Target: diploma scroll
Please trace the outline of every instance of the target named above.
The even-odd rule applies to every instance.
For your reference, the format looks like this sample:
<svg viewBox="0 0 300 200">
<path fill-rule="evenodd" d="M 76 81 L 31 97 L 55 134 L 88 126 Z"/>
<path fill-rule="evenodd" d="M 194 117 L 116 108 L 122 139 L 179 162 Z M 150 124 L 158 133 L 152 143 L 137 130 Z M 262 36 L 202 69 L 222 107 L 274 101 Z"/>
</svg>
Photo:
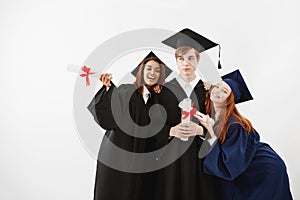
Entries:
<svg viewBox="0 0 300 200">
<path fill-rule="evenodd" d="M 183 99 L 178 105 L 182 110 L 181 123 L 186 124 L 190 123 L 192 115 L 191 116 L 190 112 L 193 108 L 192 107 L 192 100 L 188 98 Z M 181 138 L 182 141 L 188 141 L 188 138 L 185 139 Z"/>
<path fill-rule="evenodd" d="M 199 116 L 201 121 L 206 121 L 207 120 L 207 116 L 204 114 L 198 111 L 193 115 Z M 215 122 L 214 119 L 210 118 L 209 119 L 212 125 L 213 126 Z"/>
<path fill-rule="evenodd" d="M 89 77 L 98 78 L 100 77 L 101 73 L 97 72 L 94 68 L 92 68 L 85 66 L 82 67 L 78 65 L 68 64 L 67 69 L 69 72 L 80 73 L 81 78 L 82 77 L 85 77 L 86 82 L 86 86 L 89 86 L 90 84 L 90 82 Z"/>
<path fill-rule="evenodd" d="M 191 119 L 192 121 L 192 116 L 194 115 L 199 117 L 201 121 L 205 121 L 207 120 L 207 116 L 204 114 L 200 112 L 195 108 L 193 108 L 193 104 L 191 99 L 187 98 L 185 98 L 180 102 L 178 106 L 182 109 L 181 123 L 190 123 Z M 215 122 L 212 118 L 209 118 L 210 121 L 212 125 L 213 126 Z M 186 141 L 189 139 L 182 139 L 180 140 Z"/>
</svg>

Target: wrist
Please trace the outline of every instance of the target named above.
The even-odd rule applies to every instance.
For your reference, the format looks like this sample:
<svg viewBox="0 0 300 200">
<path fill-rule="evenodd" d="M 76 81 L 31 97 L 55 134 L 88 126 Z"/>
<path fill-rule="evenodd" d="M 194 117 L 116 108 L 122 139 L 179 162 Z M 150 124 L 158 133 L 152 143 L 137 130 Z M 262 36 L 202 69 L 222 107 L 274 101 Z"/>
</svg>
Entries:
<svg viewBox="0 0 300 200">
<path fill-rule="evenodd" d="M 216 136 L 212 128 L 208 129 L 210 130 L 207 130 L 209 133 L 211 137 L 211 138 L 216 137 Z"/>
<path fill-rule="evenodd" d="M 202 126 L 198 125 L 197 127 L 198 131 L 198 135 L 200 136 L 205 137 L 205 131 Z"/>
<path fill-rule="evenodd" d="M 174 128 L 173 126 L 170 130 L 169 135 L 169 137 L 172 137 L 173 135 Z"/>
</svg>

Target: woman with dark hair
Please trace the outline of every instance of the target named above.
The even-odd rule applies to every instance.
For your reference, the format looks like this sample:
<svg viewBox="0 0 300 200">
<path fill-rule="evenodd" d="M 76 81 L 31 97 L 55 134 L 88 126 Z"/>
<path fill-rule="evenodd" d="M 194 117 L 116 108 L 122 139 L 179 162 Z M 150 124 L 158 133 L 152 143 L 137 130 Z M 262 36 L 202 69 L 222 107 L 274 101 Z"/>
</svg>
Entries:
<svg viewBox="0 0 300 200">
<path fill-rule="evenodd" d="M 142 166 L 137 166 L 143 163 L 135 157 L 135 154 L 149 151 L 147 148 L 148 141 L 147 134 L 149 130 L 147 126 L 159 119 L 149 116 L 149 110 L 152 105 L 157 103 L 157 93 L 159 93 L 165 81 L 166 69 L 164 63 L 151 52 L 139 65 L 139 69 L 132 72 L 136 77 L 134 84 L 123 84 L 117 87 L 111 82 L 110 74 L 102 74 L 99 80 L 103 83 L 103 87 L 98 92 L 88 107 L 94 117 L 96 122 L 103 128 L 107 130 L 103 139 L 98 156 L 96 178 L 95 182 L 94 195 L 94 200 L 134 200 L 145 199 L 146 194 L 145 190 L 151 190 L 151 188 L 143 188 L 143 171 Z M 112 144 L 122 152 L 128 152 L 129 157 L 123 158 L 112 148 Z M 111 161 L 111 166 L 107 159 Z"/>
<path fill-rule="evenodd" d="M 211 137 L 208 141 L 212 146 L 210 151 L 205 158 L 203 165 L 204 173 L 217 176 L 222 179 L 220 187 L 220 199 L 233 200 L 288 200 L 292 199 L 289 184 L 289 180 L 284 162 L 276 152 L 267 144 L 260 142 L 260 136 L 253 127 L 250 121 L 240 114 L 235 104 L 253 99 L 239 71 L 237 70 L 227 75 L 223 76 L 223 81 L 212 88 L 206 101 L 206 111 L 216 121 L 213 127 L 210 120 L 202 121 L 196 116 L 199 120 L 207 129 Z"/>
</svg>

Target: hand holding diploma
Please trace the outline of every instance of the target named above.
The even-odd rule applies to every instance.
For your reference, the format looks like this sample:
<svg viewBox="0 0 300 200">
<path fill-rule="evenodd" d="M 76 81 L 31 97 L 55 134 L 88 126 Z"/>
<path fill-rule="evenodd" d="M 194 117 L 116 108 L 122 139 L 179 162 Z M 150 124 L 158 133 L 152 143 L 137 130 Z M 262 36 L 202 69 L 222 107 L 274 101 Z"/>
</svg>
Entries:
<svg viewBox="0 0 300 200">
<path fill-rule="evenodd" d="M 181 123 L 171 128 L 170 131 L 169 136 L 172 137 L 176 137 L 182 140 L 183 141 L 187 141 L 189 137 L 198 135 L 203 136 L 204 136 L 203 129 L 202 127 L 195 123 L 191 121 L 190 123 Z"/>
<path fill-rule="evenodd" d="M 184 98 L 179 104 L 179 106 L 182 110 L 182 123 L 189 123 L 191 120 L 192 116 L 196 117 L 198 120 L 203 122 L 207 120 L 207 118 L 209 119 L 213 127 L 214 123 L 214 120 L 207 115 L 204 114 L 200 112 L 195 108 L 192 107 L 192 103 L 191 99 L 187 98 Z"/>
<path fill-rule="evenodd" d="M 206 117 L 205 115 L 201 113 L 196 109 L 192 107 L 192 103 L 191 99 L 187 98 L 181 101 L 178 106 L 182 109 L 181 123 L 176 126 L 171 128 L 170 132 L 170 136 L 174 136 L 179 138 L 184 141 L 187 141 L 189 136 L 195 136 L 197 135 L 204 136 L 202 127 L 195 123 L 191 120 L 193 115 L 201 116 L 200 118 Z"/>
<path fill-rule="evenodd" d="M 111 85 L 112 74 L 106 73 L 102 74 L 101 73 L 99 80 L 100 78 L 100 80 L 103 84 L 104 85 L 107 87 L 110 87 Z"/>
</svg>

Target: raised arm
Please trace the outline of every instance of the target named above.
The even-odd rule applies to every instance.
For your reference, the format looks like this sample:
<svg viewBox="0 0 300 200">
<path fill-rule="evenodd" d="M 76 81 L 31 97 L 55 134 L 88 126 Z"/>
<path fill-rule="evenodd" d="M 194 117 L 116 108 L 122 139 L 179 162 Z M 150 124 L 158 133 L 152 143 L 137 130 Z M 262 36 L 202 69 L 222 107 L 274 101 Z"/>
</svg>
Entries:
<svg viewBox="0 0 300 200">
<path fill-rule="evenodd" d="M 99 80 L 103 83 L 103 87 L 99 90 L 92 100 L 90 104 L 88 106 L 88 110 L 90 111 L 94 118 L 97 123 L 103 128 L 107 130 L 117 128 L 117 126 L 114 120 L 111 109 L 111 102 L 112 92 L 116 89 L 115 85 L 111 82 L 111 74 L 101 74 Z"/>
</svg>

